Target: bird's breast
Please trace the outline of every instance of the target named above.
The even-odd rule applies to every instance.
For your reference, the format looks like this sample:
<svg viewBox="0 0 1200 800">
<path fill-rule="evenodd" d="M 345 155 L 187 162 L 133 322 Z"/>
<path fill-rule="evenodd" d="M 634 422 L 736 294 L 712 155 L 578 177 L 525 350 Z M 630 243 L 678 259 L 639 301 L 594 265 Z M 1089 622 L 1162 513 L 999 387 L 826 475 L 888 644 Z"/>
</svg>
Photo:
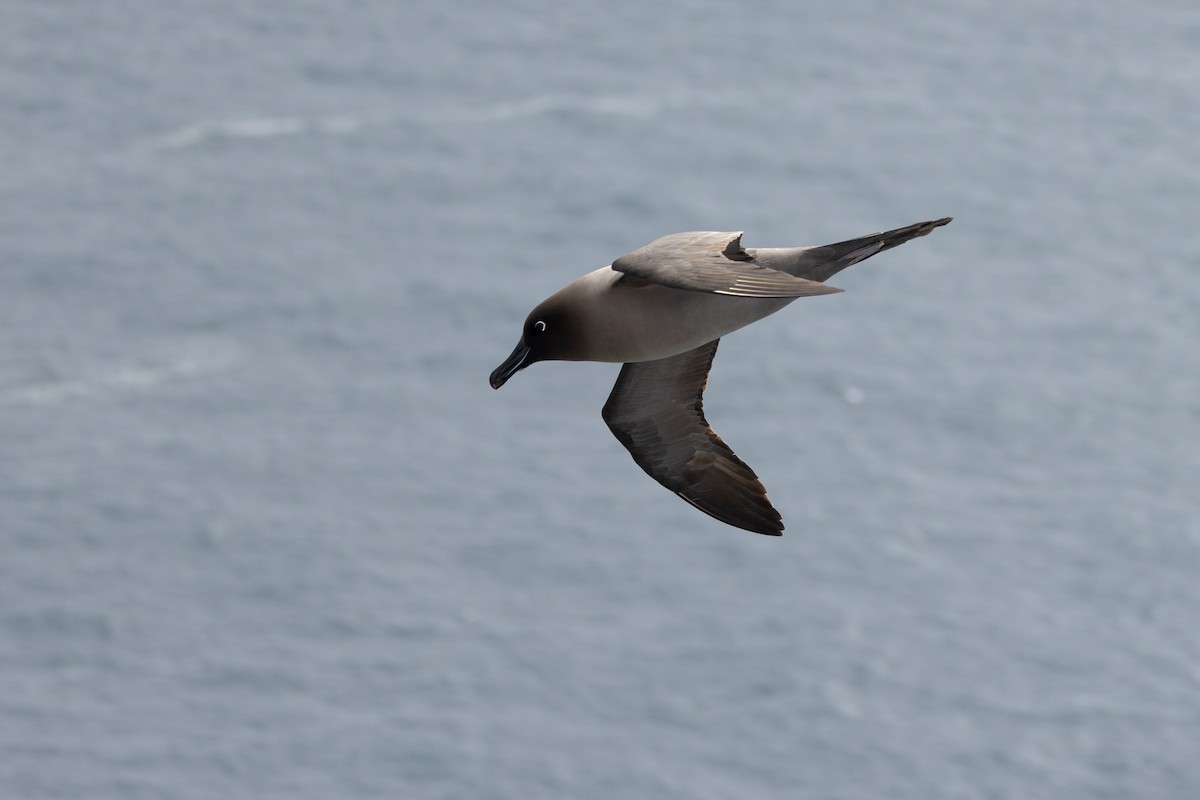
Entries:
<svg viewBox="0 0 1200 800">
<path fill-rule="evenodd" d="M 587 317 L 589 361 L 636 362 L 660 359 L 686 352 L 772 314 L 792 302 L 796 298 L 746 298 L 677 289 L 635 280 L 622 280 L 622 274 L 605 267 L 580 280 L 591 280 L 594 293 Z"/>
</svg>

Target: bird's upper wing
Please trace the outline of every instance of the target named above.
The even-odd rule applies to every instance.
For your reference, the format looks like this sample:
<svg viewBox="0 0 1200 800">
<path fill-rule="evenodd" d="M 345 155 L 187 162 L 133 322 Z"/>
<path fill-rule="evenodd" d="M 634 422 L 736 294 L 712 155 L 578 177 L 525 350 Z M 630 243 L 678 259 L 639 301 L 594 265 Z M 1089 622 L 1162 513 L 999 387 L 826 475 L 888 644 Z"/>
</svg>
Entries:
<svg viewBox="0 0 1200 800">
<path fill-rule="evenodd" d="M 784 272 L 759 265 L 740 245 L 741 232 L 690 232 L 666 236 L 617 259 L 611 266 L 613 270 L 648 281 L 680 289 L 746 297 L 796 297 L 834 293 L 842 290 L 818 282 L 795 277 Z"/>
<path fill-rule="evenodd" d="M 948 217 L 918 223 L 887 231 L 869 234 L 845 241 L 816 247 L 770 248 L 751 249 L 746 252 L 761 266 L 822 283 L 842 270 L 876 254 L 896 247 L 915 238 L 927 235 L 935 229 L 951 222 L 953 218 Z"/>
<path fill-rule="evenodd" d="M 771 504 L 757 475 L 711 430 L 702 412 L 702 395 L 719 339 L 692 350 L 666 359 L 625 364 L 603 410 L 603 418 L 617 438 L 651 477 L 696 507 L 723 522 L 746 530 L 771 535 L 781 535 L 783 527 L 780 515 Z"/>
</svg>

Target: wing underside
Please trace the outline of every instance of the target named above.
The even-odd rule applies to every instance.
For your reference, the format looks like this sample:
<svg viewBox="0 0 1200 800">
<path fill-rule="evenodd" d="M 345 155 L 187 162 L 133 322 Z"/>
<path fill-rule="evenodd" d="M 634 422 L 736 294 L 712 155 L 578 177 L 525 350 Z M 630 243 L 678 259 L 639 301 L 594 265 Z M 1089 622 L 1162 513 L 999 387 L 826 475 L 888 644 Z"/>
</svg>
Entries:
<svg viewBox="0 0 1200 800">
<path fill-rule="evenodd" d="M 612 431 L 646 473 L 696 507 L 723 522 L 739 528 L 768 535 L 782 535 L 783 524 L 755 473 L 712 431 L 702 412 L 702 395 L 719 339 L 667 359 L 625 364 L 603 410 L 603 417 Z"/>
</svg>

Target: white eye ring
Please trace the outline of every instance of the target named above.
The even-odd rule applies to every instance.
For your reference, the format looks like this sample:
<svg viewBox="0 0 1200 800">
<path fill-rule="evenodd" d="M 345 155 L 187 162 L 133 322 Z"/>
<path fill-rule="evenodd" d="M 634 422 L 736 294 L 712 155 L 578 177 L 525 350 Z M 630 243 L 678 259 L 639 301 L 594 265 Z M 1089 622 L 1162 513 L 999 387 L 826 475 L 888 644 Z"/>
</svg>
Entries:
<svg viewBox="0 0 1200 800">
<path fill-rule="evenodd" d="M 533 329 L 537 332 L 544 332 L 547 327 L 545 322 L 541 320 L 537 320 L 533 325 Z"/>
</svg>

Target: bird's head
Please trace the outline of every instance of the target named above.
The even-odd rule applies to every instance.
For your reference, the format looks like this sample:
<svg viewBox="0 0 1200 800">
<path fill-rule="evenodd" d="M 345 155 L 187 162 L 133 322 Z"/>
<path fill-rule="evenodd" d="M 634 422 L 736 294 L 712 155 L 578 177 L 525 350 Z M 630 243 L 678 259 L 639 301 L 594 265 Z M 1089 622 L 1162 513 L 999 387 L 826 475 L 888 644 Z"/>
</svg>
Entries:
<svg viewBox="0 0 1200 800">
<path fill-rule="evenodd" d="M 510 355 L 490 374 L 490 385 L 497 390 L 518 371 L 538 361 L 551 360 L 575 360 L 579 358 L 580 348 L 579 332 L 573 316 L 556 297 L 552 297 L 535 308 L 526 318 L 520 340 Z"/>
</svg>

